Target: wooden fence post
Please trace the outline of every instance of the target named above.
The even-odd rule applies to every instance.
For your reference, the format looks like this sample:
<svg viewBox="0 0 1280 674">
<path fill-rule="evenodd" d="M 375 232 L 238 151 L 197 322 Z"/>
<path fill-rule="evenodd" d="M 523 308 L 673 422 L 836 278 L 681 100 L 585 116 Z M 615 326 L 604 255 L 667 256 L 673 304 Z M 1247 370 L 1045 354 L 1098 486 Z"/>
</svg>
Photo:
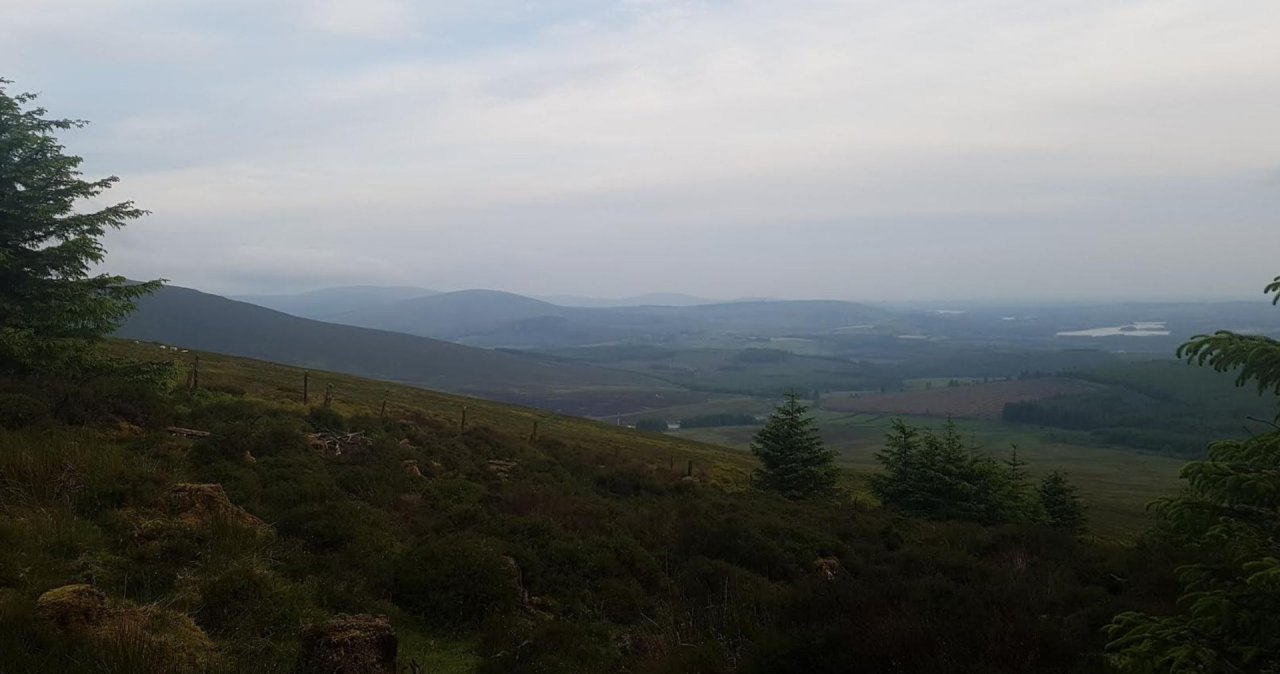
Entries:
<svg viewBox="0 0 1280 674">
<path fill-rule="evenodd" d="M 385 391 L 381 401 L 380 414 L 380 419 L 385 419 L 386 414 L 387 400 L 387 394 Z"/>
<path fill-rule="evenodd" d="M 323 406 L 327 408 L 330 407 L 333 399 L 332 387 L 332 383 L 326 383 L 325 395 L 324 397 Z"/>
<path fill-rule="evenodd" d="M 467 422 L 467 418 L 468 406 L 464 405 L 461 412 L 460 428 L 460 432 L 465 431 Z"/>
<path fill-rule="evenodd" d="M 686 476 L 692 476 L 693 472 L 693 467 L 694 463 L 693 460 L 688 460 Z"/>
<path fill-rule="evenodd" d="M 530 437 L 528 442 L 536 442 L 538 435 L 538 421 L 534 420 Z"/>
<path fill-rule="evenodd" d="M 194 365 L 192 373 L 192 390 L 195 390 L 199 388 L 199 369 L 200 359 L 199 354 L 196 354 L 194 360 Z"/>
<path fill-rule="evenodd" d="M 302 393 L 302 401 L 304 405 L 309 405 L 309 372 L 304 372 L 304 377 Z"/>
</svg>

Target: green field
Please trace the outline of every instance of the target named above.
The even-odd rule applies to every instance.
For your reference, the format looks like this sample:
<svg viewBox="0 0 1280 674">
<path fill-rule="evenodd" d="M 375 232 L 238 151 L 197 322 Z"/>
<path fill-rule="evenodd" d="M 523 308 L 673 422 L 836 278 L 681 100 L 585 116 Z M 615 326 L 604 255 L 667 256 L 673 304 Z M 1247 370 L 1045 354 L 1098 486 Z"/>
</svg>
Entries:
<svg viewBox="0 0 1280 674">
<path fill-rule="evenodd" d="M 984 450 L 1000 457 L 1008 457 L 1012 447 L 1017 445 L 1019 457 L 1029 462 L 1032 474 L 1040 474 L 1056 469 L 1065 470 L 1072 481 L 1079 485 L 1090 510 L 1090 525 L 1096 534 L 1109 537 L 1129 537 L 1151 523 L 1145 508 L 1150 501 L 1179 488 L 1178 473 L 1185 461 L 1125 447 L 1092 447 L 1066 441 L 1065 434 L 1048 432 L 1035 428 L 993 421 L 956 420 L 963 434 Z M 874 456 L 881 447 L 891 417 L 881 415 L 847 414 L 819 411 L 816 415 L 825 441 L 838 452 L 842 465 L 861 476 L 880 470 Z M 747 427 L 728 427 L 683 430 L 672 432 L 679 437 L 746 450 L 755 429 Z M 907 421 L 923 426 L 937 426 L 941 421 L 935 418 L 909 417 Z"/>
</svg>

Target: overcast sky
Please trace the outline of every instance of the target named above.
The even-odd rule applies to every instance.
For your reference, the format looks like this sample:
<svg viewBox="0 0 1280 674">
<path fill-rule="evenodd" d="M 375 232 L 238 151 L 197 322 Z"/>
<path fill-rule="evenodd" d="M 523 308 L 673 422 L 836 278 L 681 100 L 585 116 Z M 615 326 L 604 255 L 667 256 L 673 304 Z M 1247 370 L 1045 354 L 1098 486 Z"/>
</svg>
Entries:
<svg viewBox="0 0 1280 674">
<path fill-rule="evenodd" d="M 10 91 L 36 91 L 53 114 L 93 120 L 91 128 L 64 137 L 92 175 L 114 173 L 123 181 L 109 196 L 133 199 L 154 213 L 110 238 L 110 271 L 223 293 L 280 292 L 359 283 L 607 296 L 674 290 L 714 297 L 761 296 L 857 299 L 1074 299 L 1253 297 L 1280 268 L 1280 5 L 1276 0 L 924 1 L 834 2 L 609 0 L 496 1 L 314 0 L 5 0 L 0 3 L 0 75 L 16 81 Z"/>
</svg>

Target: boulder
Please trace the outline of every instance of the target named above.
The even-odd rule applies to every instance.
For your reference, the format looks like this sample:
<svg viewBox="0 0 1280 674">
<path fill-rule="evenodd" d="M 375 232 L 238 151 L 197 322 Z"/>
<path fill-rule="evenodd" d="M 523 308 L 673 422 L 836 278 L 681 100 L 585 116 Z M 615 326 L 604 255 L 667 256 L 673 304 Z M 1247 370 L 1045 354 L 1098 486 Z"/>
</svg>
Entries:
<svg viewBox="0 0 1280 674">
<path fill-rule="evenodd" d="M 398 641 L 388 618 L 383 615 L 340 615 L 328 621 L 307 626 L 302 632 L 299 657 L 296 670 L 300 674 L 395 674 Z"/>
<path fill-rule="evenodd" d="M 405 473 L 411 477 L 421 478 L 423 475 L 416 460 L 410 459 L 402 460 L 402 466 Z"/>
<path fill-rule="evenodd" d="M 204 527 L 218 520 L 228 521 L 248 527 L 260 527 L 264 525 L 262 520 L 230 502 L 221 484 L 204 484 L 178 483 L 171 488 L 168 495 L 168 507 L 185 524 Z"/>
<path fill-rule="evenodd" d="M 59 587 L 46 592 L 37 599 L 36 610 L 37 617 L 61 630 L 87 628 L 101 623 L 107 611 L 107 598 L 105 594 L 88 584 L 77 584 Z"/>
</svg>

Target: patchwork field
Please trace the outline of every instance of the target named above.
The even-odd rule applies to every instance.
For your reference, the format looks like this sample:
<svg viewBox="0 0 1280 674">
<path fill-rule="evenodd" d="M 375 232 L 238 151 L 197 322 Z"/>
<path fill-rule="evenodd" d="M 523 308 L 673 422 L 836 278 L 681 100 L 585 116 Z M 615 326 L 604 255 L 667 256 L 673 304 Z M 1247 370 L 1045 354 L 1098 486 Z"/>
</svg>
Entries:
<svg viewBox="0 0 1280 674">
<path fill-rule="evenodd" d="M 831 411 L 927 416 L 949 416 L 968 419 L 1000 419 L 1005 403 L 1028 401 L 1089 392 L 1103 388 L 1098 384 L 1073 379 L 1053 377 L 1033 379 L 1001 381 L 965 385 L 936 387 L 930 389 L 895 393 L 855 393 L 825 396 L 822 401 L 822 408 Z"/>
</svg>

